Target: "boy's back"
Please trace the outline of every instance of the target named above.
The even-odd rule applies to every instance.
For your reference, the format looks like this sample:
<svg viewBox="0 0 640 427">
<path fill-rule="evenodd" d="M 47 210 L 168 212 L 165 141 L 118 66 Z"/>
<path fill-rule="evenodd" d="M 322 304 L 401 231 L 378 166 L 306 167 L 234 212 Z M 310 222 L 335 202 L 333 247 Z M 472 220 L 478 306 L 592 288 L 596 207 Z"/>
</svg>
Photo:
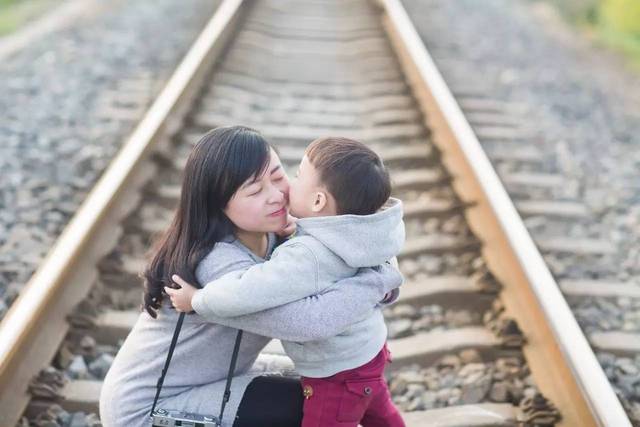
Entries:
<svg viewBox="0 0 640 427">
<path fill-rule="evenodd" d="M 318 273 L 304 277 L 293 277 L 290 285 L 294 286 L 302 280 L 310 280 L 320 294 L 340 280 L 355 275 L 359 268 L 377 266 L 391 259 L 399 253 L 404 242 L 404 225 L 402 219 L 402 203 L 397 199 L 391 198 L 381 211 L 371 215 L 344 215 L 328 217 L 305 218 L 298 221 L 296 236 L 283 244 L 275 252 L 271 262 L 275 260 L 281 251 L 296 251 L 307 256 L 299 261 L 310 264 L 309 274 L 314 268 Z M 339 335 L 325 340 L 301 343 L 283 342 L 283 346 L 296 365 L 297 370 L 303 375 L 311 377 L 326 377 L 341 371 L 359 366 L 370 360 L 380 351 L 387 337 L 387 331 L 382 313 L 379 308 L 371 315 L 352 325 Z"/>
</svg>

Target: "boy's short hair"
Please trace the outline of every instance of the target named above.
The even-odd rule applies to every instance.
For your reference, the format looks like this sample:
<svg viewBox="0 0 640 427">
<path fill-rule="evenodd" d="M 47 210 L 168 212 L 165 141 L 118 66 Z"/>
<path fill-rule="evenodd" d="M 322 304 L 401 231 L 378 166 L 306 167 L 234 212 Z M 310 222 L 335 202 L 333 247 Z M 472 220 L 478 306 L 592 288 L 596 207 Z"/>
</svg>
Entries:
<svg viewBox="0 0 640 427">
<path fill-rule="evenodd" d="M 338 215 L 346 214 L 367 215 L 372 214 L 382 207 L 389 198 L 391 193 L 391 184 L 389 174 L 379 156 L 372 150 L 360 142 L 346 138 L 338 137 L 325 137 L 317 139 L 310 144 L 306 151 L 307 158 L 319 173 L 321 180 L 336 201 Z"/>
</svg>

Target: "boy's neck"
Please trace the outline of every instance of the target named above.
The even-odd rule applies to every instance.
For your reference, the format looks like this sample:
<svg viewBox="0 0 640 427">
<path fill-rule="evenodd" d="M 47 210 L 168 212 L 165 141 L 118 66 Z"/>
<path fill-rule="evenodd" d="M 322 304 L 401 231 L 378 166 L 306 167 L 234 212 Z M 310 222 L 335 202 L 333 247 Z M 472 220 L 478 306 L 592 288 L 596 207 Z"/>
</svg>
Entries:
<svg viewBox="0 0 640 427">
<path fill-rule="evenodd" d="M 321 211 L 312 213 L 312 214 L 306 217 L 306 218 L 312 218 L 326 217 L 337 216 L 337 212 L 336 214 L 335 211 L 327 211 L 323 210 Z M 305 217 L 301 217 L 304 218 L 305 218 Z"/>
<path fill-rule="evenodd" d="M 268 244 L 268 240 L 267 233 L 261 232 L 253 232 L 238 230 L 236 233 L 236 238 L 252 252 L 261 258 L 265 258 L 267 254 Z"/>
</svg>

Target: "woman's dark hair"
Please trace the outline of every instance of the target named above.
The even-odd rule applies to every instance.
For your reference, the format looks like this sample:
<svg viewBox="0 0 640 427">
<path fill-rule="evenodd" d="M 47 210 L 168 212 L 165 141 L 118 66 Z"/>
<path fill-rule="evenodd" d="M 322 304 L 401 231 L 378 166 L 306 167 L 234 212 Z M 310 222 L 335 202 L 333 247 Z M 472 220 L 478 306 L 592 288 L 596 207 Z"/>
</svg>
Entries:
<svg viewBox="0 0 640 427">
<path fill-rule="evenodd" d="M 270 146 L 260 133 L 250 128 L 240 126 L 219 127 L 209 132 L 200 139 L 191 152 L 185 167 L 179 204 L 170 226 L 157 242 L 152 252 L 151 260 L 143 273 L 144 285 L 143 306 L 154 319 L 165 295 L 163 287 L 172 285 L 171 275 L 177 274 L 187 281 L 201 287 L 196 278 L 195 273 L 197 265 L 212 249 L 215 244 L 234 232 L 234 225 L 222 211 L 238 188 L 250 177 L 259 176 L 268 166 L 270 158 Z"/>
</svg>

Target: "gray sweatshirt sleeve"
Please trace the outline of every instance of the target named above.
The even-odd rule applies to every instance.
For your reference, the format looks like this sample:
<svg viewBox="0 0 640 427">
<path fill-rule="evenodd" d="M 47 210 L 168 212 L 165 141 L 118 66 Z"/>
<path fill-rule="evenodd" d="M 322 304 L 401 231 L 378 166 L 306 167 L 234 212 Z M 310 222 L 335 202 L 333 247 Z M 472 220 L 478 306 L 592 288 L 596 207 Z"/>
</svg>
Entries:
<svg viewBox="0 0 640 427">
<path fill-rule="evenodd" d="M 384 305 L 379 303 L 385 294 L 398 288 L 402 282 L 402 277 L 398 270 L 389 265 L 385 265 L 378 267 L 361 269 L 355 276 L 339 281 L 320 294 L 311 296 L 271 309 L 243 316 L 222 318 L 210 314 L 205 317 L 207 321 L 282 340 L 302 342 L 323 339 L 338 335 L 352 324 L 364 318 Z"/>
<path fill-rule="evenodd" d="M 204 288 L 197 291 L 192 300 L 192 306 L 197 313 L 207 318 L 211 316 L 230 317 L 245 315 L 276 307 L 314 295 L 318 293 L 318 263 L 314 254 L 307 246 L 301 243 L 282 244 L 274 253 L 272 259 L 263 263 L 254 265 L 243 271 L 233 271 L 207 284 Z"/>
</svg>

